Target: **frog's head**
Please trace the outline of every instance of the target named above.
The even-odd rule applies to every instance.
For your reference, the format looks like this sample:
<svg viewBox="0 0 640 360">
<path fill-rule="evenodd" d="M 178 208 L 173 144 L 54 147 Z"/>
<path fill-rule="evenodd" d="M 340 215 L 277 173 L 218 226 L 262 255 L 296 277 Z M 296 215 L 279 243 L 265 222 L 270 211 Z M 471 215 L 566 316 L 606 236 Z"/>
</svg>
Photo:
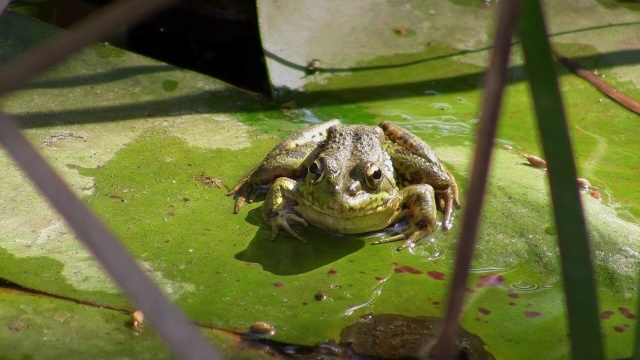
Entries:
<svg viewBox="0 0 640 360">
<path fill-rule="evenodd" d="M 330 216 L 344 216 L 348 217 L 369 214 L 385 210 L 385 206 L 390 206 L 390 200 L 398 197 L 398 191 L 390 164 L 390 160 L 385 163 L 384 158 L 389 156 L 383 152 L 383 161 L 372 161 L 359 156 L 355 159 L 337 159 L 328 154 L 322 154 L 309 165 L 305 180 L 298 186 L 298 200 L 302 205 L 311 207 Z"/>
</svg>

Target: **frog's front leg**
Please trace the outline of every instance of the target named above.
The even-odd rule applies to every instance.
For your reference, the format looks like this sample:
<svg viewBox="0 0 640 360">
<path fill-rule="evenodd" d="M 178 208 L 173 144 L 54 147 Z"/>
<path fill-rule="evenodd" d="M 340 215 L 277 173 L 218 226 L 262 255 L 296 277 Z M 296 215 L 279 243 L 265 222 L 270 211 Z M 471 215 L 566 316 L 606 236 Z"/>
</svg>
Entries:
<svg viewBox="0 0 640 360">
<path fill-rule="evenodd" d="M 437 227 L 436 209 L 434 193 L 434 188 L 427 184 L 419 184 L 405 187 L 399 192 L 402 199 L 402 205 L 403 211 L 399 214 L 399 218 L 403 216 L 407 218 L 409 226 L 402 234 L 373 242 L 372 244 L 379 244 L 402 240 L 406 239 L 404 243 L 397 248 L 398 251 L 405 249 L 424 237 L 432 233 Z"/>
<path fill-rule="evenodd" d="M 282 229 L 295 238 L 305 242 L 305 240 L 293 231 L 290 227 L 290 222 L 296 222 L 307 226 L 306 221 L 294 213 L 293 206 L 298 205 L 293 196 L 293 192 L 298 182 L 288 178 L 282 177 L 275 180 L 267 195 L 262 208 L 262 218 L 271 226 L 272 232 L 272 241 L 276 238 L 280 229 Z"/>
<path fill-rule="evenodd" d="M 250 171 L 227 195 L 235 195 L 236 202 L 233 213 L 238 213 L 245 203 L 251 203 L 259 193 L 265 193 L 277 178 L 284 177 L 297 179 L 305 176 L 308 165 L 314 160 L 321 148 L 321 144 L 326 140 L 328 129 L 341 123 L 337 120 L 332 120 L 302 130 L 288 137 L 271 150 L 259 165 Z"/>
<path fill-rule="evenodd" d="M 419 184 L 430 184 L 435 190 L 435 195 L 438 200 L 437 204 L 444 213 L 443 227 L 447 230 L 452 226 L 452 213 L 453 207 L 461 207 L 458 195 L 458 187 L 455 179 L 443 163 L 442 164 L 433 151 L 423 140 L 408 131 L 389 122 L 385 121 L 379 124 L 388 140 L 385 144 L 386 149 L 392 160 L 393 165 L 399 176 L 400 180 L 404 185 Z"/>
</svg>

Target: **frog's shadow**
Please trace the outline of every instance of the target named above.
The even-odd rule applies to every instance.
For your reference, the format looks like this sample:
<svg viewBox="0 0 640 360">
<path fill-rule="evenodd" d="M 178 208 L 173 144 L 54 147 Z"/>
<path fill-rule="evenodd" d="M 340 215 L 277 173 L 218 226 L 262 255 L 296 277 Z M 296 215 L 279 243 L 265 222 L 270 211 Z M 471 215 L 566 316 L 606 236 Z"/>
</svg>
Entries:
<svg viewBox="0 0 640 360">
<path fill-rule="evenodd" d="M 360 250 L 365 244 L 364 240 L 355 236 L 345 236 L 336 234 L 311 226 L 292 226 L 292 229 L 306 240 L 306 243 L 298 240 L 281 230 L 276 240 L 271 240 L 271 229 L 261 218 L 259 207 L 248 212 L 246 219 L 249 223 L 257 225 L 258 229 L 254 237 L 245 249 L 235 255 L 236 260 L 260 264 L 264 270 L 277 275 L 296 275 L 308 272 L 334 262 L 341 258 Z"/>
</svg>

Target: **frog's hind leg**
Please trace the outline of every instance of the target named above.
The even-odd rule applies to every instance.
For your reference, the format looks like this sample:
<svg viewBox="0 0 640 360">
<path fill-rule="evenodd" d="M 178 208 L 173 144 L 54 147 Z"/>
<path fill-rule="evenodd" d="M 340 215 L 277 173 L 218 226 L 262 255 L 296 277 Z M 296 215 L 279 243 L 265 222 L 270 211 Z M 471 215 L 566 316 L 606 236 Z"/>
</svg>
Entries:
<svg viewBox="0 0 640 360">
<path fill-rule="evenodd" d="M 415 184 L 428 184 L 434 187 L 438 208 L 442 210 L 444 214 L 443 226 L 446 231 L 452 227 L 452 219 L 453 207 L 460 208 L 459 191 L 455 178 L 446 167 L 437 157 L 429 145 L 412 133 L 388 121 L 385 121 L 379 124 L 389 141 L 386 146 L 395 168 L 406 187 Z"/>
<path fill-rule="evenodd" d="M 434 191 L 430 185 L 424 184 L 420 184 L 410 186 L 401 190 L 404 211 L 399 214 L 400 218 L 404 216 L 408 220 L 409 224 L 406 230 L 401 234 L 378 240 L 371 244 L 374 245 L 403 240 L 406 240 L 396 249 L 399 251 L 411 246 L 415 243 L 433 232 L 438 226 L 436 219 L 436 209 Z"/>
<path fill-rule="evenodd" d="M 412 133 L 388 121 L 384 121 L 379 124 L 379 127 L 383 129 L 385 135 L 392 141 L 413 154 L 416 155 L 433 163 L 439 163 L 439 161 L 432 151 L 431 147 L 418 137 Z"/>
<path fill-rule="evenodd" d="M 236 202 L 233 213 L 238 213 L 245 203 L 251 203 L 258 194 L 265 193 L 279 177 L 298 179 L 306 173 L 307 167 L 317 155 L 321 148 L 321 144 L 326 140 L 328 131 L 332 127 L 340 124 L 339 120 L 332 120 L 324 123 L 312 126 L 293 134 L 278 144 L 266 155 L 261 164 L 257 166 L 241 179 L 238 183 L 227 195 L 235 195 Z"/>
</svg>

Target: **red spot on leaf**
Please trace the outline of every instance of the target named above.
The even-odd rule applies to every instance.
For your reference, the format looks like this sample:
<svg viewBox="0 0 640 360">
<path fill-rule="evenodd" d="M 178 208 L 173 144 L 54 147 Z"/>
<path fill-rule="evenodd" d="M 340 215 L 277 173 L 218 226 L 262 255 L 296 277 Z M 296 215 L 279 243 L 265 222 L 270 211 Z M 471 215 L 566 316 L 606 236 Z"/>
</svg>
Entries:
<svg viewBox="0 0 640 360">
<path fill-rule="evenodd" d="M 478 317 L 475 317 L 474 320 L 476 321 L 480 321 L 482 320 Z"/>
<path fill-rule="evenodd" d="M 540 312 L 534 311 L 525 311 L 524 313 L 527 318 L 533 318 L 540 317 L 542 314 Z"/>
<path fill-rule="evenodd" d="M 514 293 L 508 293 L 507 296 L 511 298 L 519 298 L 519 295 Z"/>
<path fill-rule="evenodd" d="M 607 319 L 611 317 L 614 313 L 614 311 L 609 310 L 605 310 L 607 311 L 604 311 L 600 314 L 600 318 L 605 319 Z"/>
<path fill-rule="evenodd" d="M 613 327 L 614 331 L 615 331 L 619 333 L 621 333 L 625 331 L 625 329 L 623 327 L 619 326 L 615 326 Z"/>
<path fill-rule="evenodd" d="M 630 309 L 629 309 L 625 307 L 618 308 L 618 309 L 622 315 L 629 319 L 635 319 L 636 317 L 636 315 L 631 312 Z"/>
<path fill-rule="evenodd" d="M 509 302 L 508 305 L 510 306 L 514 306 L 517 304 L 513 302 Z"/>
<path fill-rule="evenodd" d="M 403 273 L 418 274 L 422 274 L 423 272 L 410 266 L 405 266 L 396 267 L 394 271 L 397 273 Z"/>
<path fill-rule="evenodd" d="M 483 314 L 488 315 L 492 312 L 490 310 L 483 307 L 479 307 L 478 310 L 478 311 L 482 313 Z"/>
<path fill-rule="evenodd" d="M 436 306 L 440 305 L 441 304 L 440 301 L 433 301 L 432 304 Z"/>
<path fill-rule="evenodd" d="M 483 288 L 489 286 L 497 286 L 501 285 L 504 281 L 504 277 L 503 275 L 493 274 L 486 274 L 488 275 L 484 275 L 480 276 L 476 284 L 477 289 L 478 288 Z"/>
<path fill-rule="evenodd" d="M 305 301 L 303 302 L 302 303 L 303 306 L 307 306 L 308 304 L 309 303 Z"/>
<path fill-rule="evenodd" d="M 336 271 L 337 270 L 331 269 L 327 271 L 327 274 L 331 276 L 332 275 L 334 275 L 338 272 Z"/>
<path fill-rule="evenodd" d="M 385 279 L 384 278 L 377 276 L 376 275 L 375 279 L 380 282 L 381 282 Z"/>
<path fill-rule="evenodd" d="M 437 271 L 429 271 L 427 274 L 427 275 L 436 280 L 444 280 L 445 276 L 445 274 Z"/>
<path fill-rule="evenodd" d="M 274 286 L 278 288 L 280 288 L 284 286 L 284 284 L 280 282 L 275 282 L 277 283 L 273 283 L 273 287 Z"/>
</svg>

